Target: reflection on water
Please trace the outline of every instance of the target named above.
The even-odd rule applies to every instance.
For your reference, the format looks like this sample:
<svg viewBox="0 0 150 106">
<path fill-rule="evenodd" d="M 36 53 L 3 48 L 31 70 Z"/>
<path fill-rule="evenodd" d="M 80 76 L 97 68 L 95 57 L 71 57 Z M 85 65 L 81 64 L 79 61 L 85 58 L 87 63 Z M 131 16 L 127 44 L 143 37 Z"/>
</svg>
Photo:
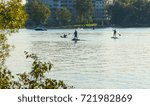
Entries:
<svg viewBox="0 0 150 106">
<path fill-rule="evenodd" d="M 27 51 L 31 53 L 35 53 L 39 56 L 41 60 L 46 61 L 50 61 L 55 65 L 51 72 L 50 77 L 60 80 L 63 80 L 70 85 L 72 85 L 76 88 L 150 88 L 150 44 L 150 28 L 135 28 L 117 29 L 121 34 L 122 36 L 115 40 L 110 38 L 112 34 L 112 28 L 106 28 L 104 29 L 99 29 L 93 30 L 91 29 L 79 30 L 79 38 L 82 40 L 75 43 L 72 40 L 71 42 L 72 36 L 71 34 L 66 38 L 60 38 L 61 33 L 73 33 L 74 31 L 73 29 L 55 30 L 49 30 L 45 32 L 40 32 L 32 30 L 20 30 L 20 32 L 9 38 L 9 42 L 15 46 L 15 49 L 11 52 L 11 56 L 8 58 L 7 63 L 8 67 L 15 73 L 23 72 L 25 71 L 29 71 L 31 63 L 30 61 L 26 60 L 23 52 Z"/>
</svg>

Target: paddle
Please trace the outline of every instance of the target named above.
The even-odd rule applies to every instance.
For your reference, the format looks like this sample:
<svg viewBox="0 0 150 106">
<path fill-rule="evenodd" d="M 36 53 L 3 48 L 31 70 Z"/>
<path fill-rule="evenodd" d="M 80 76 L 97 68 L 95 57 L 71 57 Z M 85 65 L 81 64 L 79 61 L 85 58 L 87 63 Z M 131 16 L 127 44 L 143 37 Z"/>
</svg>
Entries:
<svg viewBox="0 0 150 106">
<path fill-rule="evenodd" d="M 117 32 L 120 37 L 121 35 L 121 34 Z"/>
</svg>

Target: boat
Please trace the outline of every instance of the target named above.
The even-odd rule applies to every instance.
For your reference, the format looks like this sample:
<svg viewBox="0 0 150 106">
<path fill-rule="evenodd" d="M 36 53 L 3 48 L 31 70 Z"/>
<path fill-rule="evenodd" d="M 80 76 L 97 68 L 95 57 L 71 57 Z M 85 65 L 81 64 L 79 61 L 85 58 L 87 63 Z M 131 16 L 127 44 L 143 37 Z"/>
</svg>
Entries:
<svg viewBox="0 0 150 106">
<path fill-rule="evenodd" d="M 118 37 L 110 37 L 113 39 L 118 39 Z"/>
<path fill-rule="evenodd" d="M 35 30 L 38 31 L 46 31 L 47 29 L 43 27 L 36 27 Z"/>
</svg>

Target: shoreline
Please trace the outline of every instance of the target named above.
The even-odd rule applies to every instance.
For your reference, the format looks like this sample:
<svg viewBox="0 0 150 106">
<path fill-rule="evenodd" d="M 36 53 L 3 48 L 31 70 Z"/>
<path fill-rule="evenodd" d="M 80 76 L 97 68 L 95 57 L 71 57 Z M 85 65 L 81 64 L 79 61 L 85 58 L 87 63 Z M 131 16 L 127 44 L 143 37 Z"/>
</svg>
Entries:
<svg viewBox="0 0 150 106">
<path fill-rule="evenodd" d="M 77 28 L 81 29 L 80 28 L 86 29 L 90 29 L 94 27 L 71 27 L 63 26 L 59 26 L 57 27 L 44 27 L 47 29 L 79 29 Z M 96 28 L 94 29 L 101 28 L 150 28 L 150 26 L 139 26 L 129 27 L 115 26 L 103 26 L 99 27 L 97 26 L 93 28 Z M 37 27 L 23 27 L 26 29 L 33 29 L 33 30 Z"/>
<path fill-rule="evenodd" d="M 144 25 L 138 26 L 134 25 L 136 26 L 132 25 L 134 26 L 119 26 L 115 25 L 117 26 L 113 25 L 102 25 L 104 26 L 100 25 L 91 26 L 93 25 L 89 26 L 91 25 L 88 26 L 82 25 L 68 25 L 64 26 L 42 26 L 48 29 L 75 29 L 80 28 L 78 29 L 83 28 L 87 29 L 91 28 L 95 28 L 93 29 L 98 28 L 110 28 L 108 27 L 115 28 L 150 28 L 150 26 Z M 23 28 L 30 29 L 34 29 L 38 26 L 27 26 Z"/>
</svg>

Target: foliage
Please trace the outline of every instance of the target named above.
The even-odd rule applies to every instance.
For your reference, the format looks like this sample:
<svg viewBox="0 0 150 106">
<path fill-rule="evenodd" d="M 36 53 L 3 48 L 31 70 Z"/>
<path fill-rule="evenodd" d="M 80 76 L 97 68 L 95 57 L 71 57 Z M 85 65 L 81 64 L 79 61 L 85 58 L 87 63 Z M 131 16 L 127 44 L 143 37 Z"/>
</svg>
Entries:
<svg viewBox="0 0 150 106">
<path fill-rule="evenodd" d="M 14 80 L 14 76 L 10 73 L 12 72 L 8 70 L 4 67 L 0 67 L 0 89 L 8 89 L 12 88 L 13 82 L 14 84 L 13 78 Z"/>
<path fill-rule="evenodd" d="M 14 32 L 18 30 L 18 29 L 23 27 L 27 18 L 27 16 L 24 10 L 25 10 L 25 7 L 21 5 L 21 1 L 15 0 L 11 0 L 8 2 L 0 1 L 0 29 L 3 30 L 7 29 L 7 33 L 8 31 L 10 32 Z"/>
<path fill-rule="evenodd" d="M 31 0 L 33 1 L 29 1 L 27 5 L 27 11 L 28 9 L 27 13 L 29 14 L 29 19 L 30 19 L 35 22 L 36 25 L 42 25 L 46 24 L 51 13 L 51 12 L 48 5 L 43 2 L 44 1 L 38 0 Z"/>
<path fill-rule="evenodd" d="M 26 56 L 26 58 L 30 58 L 34 60 L 33 61 L 31 69 L 32 69 L 31 72 L 27 73 L 26 72 L 21 74 L 17 74 L 17 75 L 19 79 L 19 81 L 14 84 L 16 86 L 12 86 L 15 88 L 24 89 L 55 89 L 62 88 L 66 89 L 67 87 L 64 83 L 63 81 L 57 81 L 46 77 L 45 74 L 50 72 L 51 69 L 53 65 L 49 62 L 43 62 L 39 61 L 37 56 L 34 54 L 28 54 L 28 52 L 25 52 Z"/>
<path fill-rule="evenodd" d="M 26 14 L 24 8 L 21 3 L 21 0 L 11 0 L 7 2 L 1 1 L 0 0 L 1 5 L 0 3 L 0 89 L 50 89 L 67 88 L 63 81 L 57 81 L 46 77 L 46 75 L 51 69 L 53 65 L 49 62 L 43 62 L 39 61 L 37 56 L 34 54 L 28 54 L 28 52 L 25 52 L 26 56 L 26 58 L 31 58 L 33 61 L 31 69 L 31 72 L 27 73 L 23 73 L 15 75 L 12 74 L 10 70 L 9 71 L 6 65 L 5 66 L 5 61 L 8 56 L 9 56 L 10 46 L 7 41 L 7 35 L 16 32 L 24 25 L 26 18 Z"/>
<path fill-rule="evenodd" d="M 66 24 L 71 21 L 71 15 L 70 11 L 66 8 L 60 8 L 62 9 L 58 9 L 56 12 L 56 18 L 59 22 L 60 26 L 61 25 L 64 24 L 62 25 Z"/>
<path fill-rule="evenodd" d="M 85 23 L 83 24 L 90 23 L 92 22 L 92 15 L 93 9 L 92 0 L 82 0 L 82 3 L 81 0 L 74 0 L 74 4 L 77 14 L 77 22 L 79 23 L 83 23 L 81 24 Z"/>
<path fill-rule="evenodd" d="M 0 89 L 57 89 L 61 88 L 66 89 L 67 87 L 64 83 L 63 81 L 57 81 L 46 77 L 46 73 L 50 72 L 51 69 L 53 65 L 49 62 L 43 62 L 39 61 L 37 56 L 34 54 L 28 54 L 28 52 L 25 52 L 26 56 L 26 58 L 30 58 L 34 60 L 33 61 L 31 69 L 32 69 L 31 72 L 27 73 L 26 72 L 19 74 L 18 73 L 16 77 L 14 77 L 10 71 L 5 68 L 3 69 L 1 68 L 2 71 L 0 71 Z M 16 80 L 17 79 L 19 80 Z"/>
<path fill-rule="evenodd" d="M 111 5 L 109 5 L 107 9 L 109 14 L 111 18 L 111 23 L 116 25 L 123 26 L 150 26 L 150 20 L 149 22 L 150 16 L 150 1 L 146 0 L 117 0 Z"/>
<path fill-rule="evenodd" d="M 7 2 L 2 0 L 0 2 L 0 70 L 4 70 L 5 68 L 4 64 L 5 64 L 6 57 L 9 56 L 10 45 L 7 43 L 7 39 L 6 35 L 9 34 L 14 33 L 12 32 L 17 32 L 20 27 L 21 29 L 24 25 L 26 21 L 27 17 L 27 16 L 25 12 L 25 7 L 21 5 L 21 0 L 20 1 L 16 0 L 11 0 Z M 5 71 L 4 72 L 5 74 Z"/>
</svg>

